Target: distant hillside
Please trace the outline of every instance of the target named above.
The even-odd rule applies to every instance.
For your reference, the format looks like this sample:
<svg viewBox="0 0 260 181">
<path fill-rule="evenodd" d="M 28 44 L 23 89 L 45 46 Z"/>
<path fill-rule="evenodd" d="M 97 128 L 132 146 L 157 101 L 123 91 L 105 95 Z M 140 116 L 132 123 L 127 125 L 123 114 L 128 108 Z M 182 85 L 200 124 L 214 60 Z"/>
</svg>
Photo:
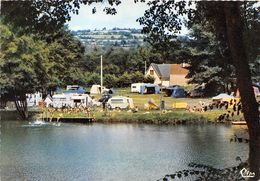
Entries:
<svg viewBox="0 0 260 181">
<path fill-rule="evenodd" d="M 102 30 L 84 30 L 72 31 L 73 35 L 79 39 L 85 45 L 87 50 L 90 50 L 94 48 L 100 48 L 105 49 L 111 47 L 120 48 L 118 47 L 129 48 L 133 48 L 144 44 L 144 35 L 142 34 L 140 29 L 126 29 L 114 28 L 111 30 L 106 30 L 105 28 Z"/>
</svg>

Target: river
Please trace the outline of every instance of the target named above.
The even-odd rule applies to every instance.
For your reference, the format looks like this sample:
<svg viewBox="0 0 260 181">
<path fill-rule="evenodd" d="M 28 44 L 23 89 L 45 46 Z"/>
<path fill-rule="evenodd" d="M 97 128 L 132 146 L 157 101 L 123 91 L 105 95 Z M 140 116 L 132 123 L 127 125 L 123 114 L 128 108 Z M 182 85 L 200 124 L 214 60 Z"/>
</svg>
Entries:
<svg viewBox="0 0 260 181">
<path fill-rule="evenodd" d="M 10 180 L 33 180 L 52 181 L 57 180 L 68 181 L 77 180 L 81 181 L 86 180 L 157 180 L 167 174 L 173 173 L 178 170 L 187 169 L 187 165 L 191 162 L 207 164 L 220 168 L 237 165 L 236 156 L 240 156 L 243 160 L 247 159 L 248 153 L 248 144 L 229 143 L 230 138 L 238 128 L 225 125 L 189 125 L 169 126 L 126 124 L 69 124 L 33 126 L 28 122 L 14 121 L 5 121 L 1 120 L 1 148 L 0 157 L 1 181 Z"/>
</svg>

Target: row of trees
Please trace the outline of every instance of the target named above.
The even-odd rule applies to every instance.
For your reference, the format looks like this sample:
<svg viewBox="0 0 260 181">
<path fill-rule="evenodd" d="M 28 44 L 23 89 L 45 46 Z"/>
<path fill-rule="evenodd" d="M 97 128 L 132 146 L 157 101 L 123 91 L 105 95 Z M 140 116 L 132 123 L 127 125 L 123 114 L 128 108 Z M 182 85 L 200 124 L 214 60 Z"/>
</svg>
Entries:
<svg viewBox="0 0 260 181">
<path fill-rule="evenodd" d="M 121 87 L 125 88 L 126 87 L 130 87 L 132 83 L 139 82 L 152 83 L 154 82 L 154 78 L 150 76 L 144 77 L 143 73 L 142 73 L 138 71 L 134 72 L 130 72 L 132 73 L 126 72 L 119 76 L 114 75 L 116 74 L 105 74 L 103 78 L 103 82 L 106 87 L 109 88 L 114 88 Z M 96 73 L 89 73 L 89 75 L 85 80 L 86 86 L 89 87 L 94 84 L 100 84 L 100 74 Z"/>
<path fill-rule="evenodd" d="M 23 30 L 19 30 L 10 24 L 4 23 L 1 20 L 0 25 L 1 30 L 0 41 L 1 50 L 0 53 L 0 80 L 1 100 L 10 100 L 15 101 L 17 109 L 21 114 L 24 119 L 28 116 L 26 102 L 26 93 L 32 93 L 39 91 L 46 94 L 50 91 L 54 90 L 57 86 L 63 86 L 67 84 L 77 84 L 79 78 L 82 74 L 81 66 L 79 64 L 84 54 L 84 48 L 79 41 L 75 40 L 66 28 L 59 30 L 59 37 L 52 41 L 49 41 L 52 35 L 46 35 L 46 37 L 40 36 L 34 33 L 28 34 L 22 32 Z"/>
</svg>

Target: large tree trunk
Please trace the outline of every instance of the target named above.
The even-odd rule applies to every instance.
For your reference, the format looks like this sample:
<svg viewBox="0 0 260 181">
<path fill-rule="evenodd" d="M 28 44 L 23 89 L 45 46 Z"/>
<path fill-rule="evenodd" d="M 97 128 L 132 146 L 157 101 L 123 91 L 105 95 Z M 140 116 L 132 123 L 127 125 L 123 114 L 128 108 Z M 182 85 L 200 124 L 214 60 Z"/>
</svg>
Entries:
<svg viewBox="0 0 260 181">
<path fill-rule="evenodd" d="M 260 170 L 260 125 L 259 118 L 258 105 L 253 91 L 252 84 L 251 75 L 243 41 L 243 24 L 240 11 L 240 2 L 225 2 L 224 9 L 225 7 L 225 12 L 227 31 L 228 39 L 232 57 L 236 70 L 237 83 L 240 93 L 244 116 L 245 120 L 246 120 L 249 132 L 249 140 L 250 138 L 249 147 L 249 160 L 250 172 L 255 172 L 256 176 L 251 180 L 256 180 L 260 179 L 259 168 Z"/>
<path fill-rule="evenodd" d="M 19 96 L 19 98 L 16 94 L 15 96 L 15 100 L 14 98 L 15 105 L 21 119 L 23 120 L 27 120 L 29 116 L 28 117 L 28 113 L 27 104 L 26 95 L 22 94 L 24 95 Z"/>
<path fill-rule="evenodd" d="M 4 109 L 6 106 L 7 101 L 6 103 L 6 101 L 1 99 L 1 95 L 0 98 L 0 109 Z"/>
</svg>

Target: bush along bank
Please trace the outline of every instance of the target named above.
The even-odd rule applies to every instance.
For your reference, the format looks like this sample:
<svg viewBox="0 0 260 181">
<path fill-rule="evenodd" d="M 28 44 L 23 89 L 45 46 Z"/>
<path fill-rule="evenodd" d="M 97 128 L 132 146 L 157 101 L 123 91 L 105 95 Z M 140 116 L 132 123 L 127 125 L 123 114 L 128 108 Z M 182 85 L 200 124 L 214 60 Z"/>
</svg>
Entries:
<svg viewBox="0 0 260 181">
<path fill-rule="evenodd" d="M 148 112 L 139 112 L 135 113 L 122 111 L 120 112 L 113 111 L 111 112 L 102 112 L 94 114 L 95 120 L 96 122 L 105 123 L 133 123 L 160 124 L 170 125 L 185 124 L 191 124 L 212 123 L 216 123 L 216 120 L 213 115 L 206 114 L 192 113 L 185 111 L 163 112 L 158 111 Z"/>
<path fill-rule="evenodd" d="M 167 125 L 190 124 L 214 123 L 225 123 L 229 124 L 233 121 L 243 119 L 242 114 L 239 116 L 229 117 L 229 119 L 225 119 L 219 120 L 219 117 L 225 114 L 222 110 L 215 110 L 204 112 L 188 112 L 187 110 L 179 109 L 174 110 L 166 110 L 162 111 L 156 110 L 145 111 L 143 110 L 136 112 L 129 111 L 123 110 L 111 110 L 103 111 L 99 110 L 93 111 L 87 113 L 85 112 L 65 113 L 60 111 L 48 112 L 44 112 L 37 117 L 47 117 L 56 119 L 57 118 L 74 118 L 78 119 L 85 118 L 91 118 L 94 122 L 103 123 L 120 123 L 153 124 Z"/>
</svg>

